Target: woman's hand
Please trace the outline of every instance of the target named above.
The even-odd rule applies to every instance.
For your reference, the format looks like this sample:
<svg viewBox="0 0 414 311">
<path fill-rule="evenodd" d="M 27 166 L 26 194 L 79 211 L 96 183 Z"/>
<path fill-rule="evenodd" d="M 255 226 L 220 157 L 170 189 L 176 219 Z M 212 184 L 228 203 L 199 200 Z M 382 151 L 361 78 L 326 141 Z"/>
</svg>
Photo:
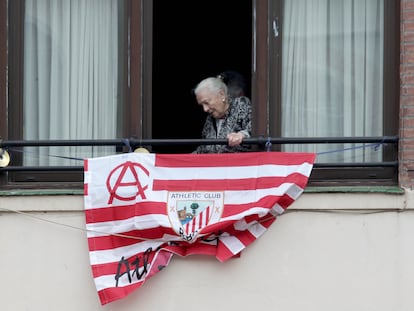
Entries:
<svg viewBox="0 0 414 311">
<path fill-rule="evenodd" d="M 243 133 L 231 133 L 227 135 L 228 143 L 228 145 L 233 147 L 236 146 L 240 145 L 242 142 L 244 137 L 245 137 Z"/>
</svg>

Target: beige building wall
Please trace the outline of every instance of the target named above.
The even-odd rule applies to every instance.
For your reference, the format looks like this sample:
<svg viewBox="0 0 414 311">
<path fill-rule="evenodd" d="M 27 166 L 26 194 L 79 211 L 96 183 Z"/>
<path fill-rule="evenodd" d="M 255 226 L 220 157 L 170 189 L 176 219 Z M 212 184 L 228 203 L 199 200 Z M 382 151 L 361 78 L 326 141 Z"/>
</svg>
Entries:
<svg viewBox="0 0 414 311">
<path fill-rule="evenodd" d="M 104 310 L 111 311 L 162 310 L 166 311 L 188 309 L 201 311 L 216 310 L 350 311 L 410 311 L 414 310 L 414 192 L 408 190 L 405 194 L 381 193 L 304 193 L 271 227 L 265 234 L 246 249 L 240 258 L 221 263 L 212 257 L 196 256 L 182 258 L 175 255 L 167 267 L 126 298 L 101 307 L 94 285 L 89 264 L 82 195 L 16 196 L 0 196 L 0 207 L 24 213 L 0 210 L 0 294 L 0 310 L 15 311 L 58 311 L 87 311 Z"/>
</svg>

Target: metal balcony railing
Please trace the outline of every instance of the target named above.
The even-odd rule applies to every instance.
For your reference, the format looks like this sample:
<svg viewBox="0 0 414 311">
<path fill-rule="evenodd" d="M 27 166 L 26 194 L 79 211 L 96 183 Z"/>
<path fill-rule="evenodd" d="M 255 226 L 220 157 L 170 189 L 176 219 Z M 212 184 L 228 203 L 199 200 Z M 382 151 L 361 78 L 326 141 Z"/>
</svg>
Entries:
<svg viewBox="0 0 414 311">
<path fill-rule="evenodd" d="M 92 140 L 88 139 L 82 140 L 4 140 L 0 141 L 0 160 L 5 151 L 12 150 L 23 147 L 35 147 L 82 146 L 112 146 L 122 148 L 126 148 L 130 151 L 142 146 L 151 146 L 198 145 L 227 144 L 227 139 L 142 139 L 130 138 L 128 139 L 104 139 Z M 381 136 L 377 137 L 304 137 L 282 138 L 261 137 L 244 139 L 242 144 L 257 145 L 259 150 L 267 151 L 271 149 L 273 145 L 294 144 L 343 144 L 347 143 L 362 144 L 369 144 L 368 147 L 390 144 L 398 146 L 398 136 Z M 0 167 L 0 173 L 6 171 L 82 171 L 84 166 L 11 166 Z M 365 162 L 361 163 L 315 163 L 314 167 L 398 167 L 398 161 L 385 161 L 376 163 Z"/>
</svg>

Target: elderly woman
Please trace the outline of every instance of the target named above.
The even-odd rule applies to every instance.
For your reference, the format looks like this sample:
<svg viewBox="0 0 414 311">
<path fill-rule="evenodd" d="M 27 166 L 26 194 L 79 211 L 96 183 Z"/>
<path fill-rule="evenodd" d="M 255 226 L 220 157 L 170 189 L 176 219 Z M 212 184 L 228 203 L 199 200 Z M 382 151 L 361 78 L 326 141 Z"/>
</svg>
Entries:
<svg viewBox="0 0 414 311">
<path fill-rule="evenodd" d="M 193 153 L 219 153 L 249 151 L 251 146 L 242 145 L 243 139 L 251 136 L 251 104 L 250 99 L 244 96 L 233 98 L 229 96 L 226 84 L 219 78 L 211 77 L 203 80 L 198 84 L 194 90 L 197 102 L 208 115 L 205 122 L 202 132 L 202 138 L 210 139 L 215 138 L 225 138 L 229 141 L 227 145 L 199 145 Z"/>
</svg>

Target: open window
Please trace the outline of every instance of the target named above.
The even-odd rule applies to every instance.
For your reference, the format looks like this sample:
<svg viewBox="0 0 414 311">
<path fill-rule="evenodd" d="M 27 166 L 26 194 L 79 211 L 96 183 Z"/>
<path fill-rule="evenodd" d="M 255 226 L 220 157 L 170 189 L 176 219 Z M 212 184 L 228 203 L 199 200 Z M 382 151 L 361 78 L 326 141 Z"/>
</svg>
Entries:
<svg viewBox="0 0 414 311">
<path fill-rule="evenodd" d="M 340 142 L 342 138 L 375 137 L 395 137 L 398 132 L 398 108 L 399 2 L 386 0 L 336 1 L 263 0 L 208 0 L 184 2 L 161 0 L 146 1 L 140 0 L 87 1 L 53 2 L 41 0 L 10 1 L 0 0 L 1 27 L 8 30 L 0 38 L 9 49 L 0 49 L 1 76 L 9 81 L 9 88 L 0 90 L 0 135 L 3 140 L 92 140 L 121 138 L 150 139 L 196 139 L 200 137 L 205 115 L 195 101 L 191 90 L 201 79 L 228 70 L 237 70 L 246 77 L 253 106 L 254 137 L 290 138 L 300 137 L 309 138 L 309 142 L 272 144 L 273 150 L 310 151 L 318 153 L 318 159 L 309 183 L 316 185 L 373 184 L 388 185 L 397 183 L 397 140 L 363 145 L 353 142 Z M 122 146 L 73 146 L 9 148 L 13 167 L 21 166 L 23 170 L 0 169 L 0 180 L 3 187 L 82 187 L 82 158 L 128 151 L 128 143 Z M 168 153 L 190 152 L 195 146 L 168 146 L 153 146 L 153 152 Z M 337 137 L 337 144 L 316 144 L 311 141 L 315 138 Z M 63 170 L 51 171 L 53 166 L 62 166 Z"/>
</svg>

